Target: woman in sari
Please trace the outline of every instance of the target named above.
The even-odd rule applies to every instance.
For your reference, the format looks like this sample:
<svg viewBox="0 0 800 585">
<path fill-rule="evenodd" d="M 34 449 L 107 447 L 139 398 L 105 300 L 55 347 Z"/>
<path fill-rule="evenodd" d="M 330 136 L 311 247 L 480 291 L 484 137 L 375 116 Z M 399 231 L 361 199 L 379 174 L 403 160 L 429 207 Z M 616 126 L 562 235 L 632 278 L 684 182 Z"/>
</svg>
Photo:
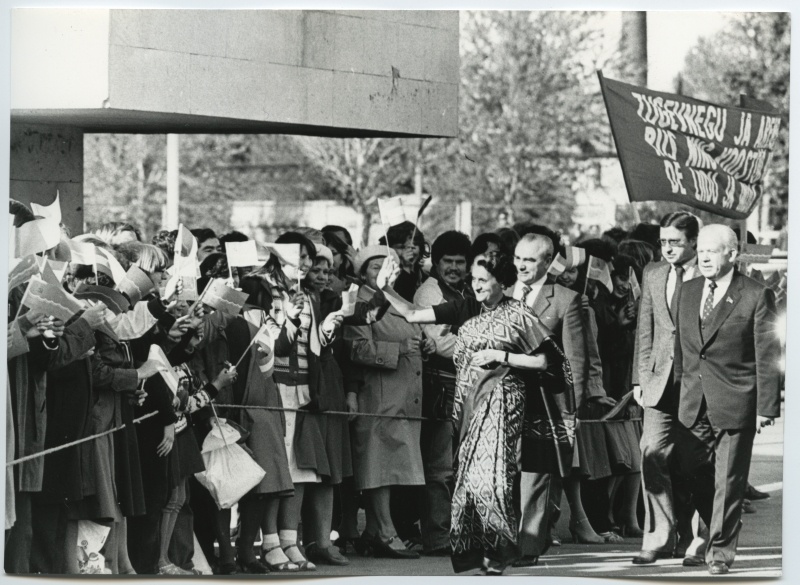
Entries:
<svg viewBox="0 0 800 585">
<path fill-rule="evenodd" d="M 523 423 L 531 417 L 525 414 L 526 395 L 538 397 L 537 402 L 546 403 L 541 398 L 551 382 L 545 378 L 562 379 L 569 385 L 571 376 L 563 354 L 547 330 L 525 304 L 504 296 L 503 291 L 516 281 L 516 270 L 510 260 L 502 257 L 495 261 L 478 258 L 472 268 L 472 282 L 475 298 L 461 299 L 422 310 L 415 310 L 397 301 L 397 296 L 386 295 L 409 322 L 451 324 L 458 335 L 454 355 L 457 372 L 454 418 L 460 444 L 457 452 L 456 483 L 452 501 L 450 542 L 453 551 L 452 562 L 456 573 L 478 568 L 485 574 L 501 574 L 510 563 L 521 556 L 517 538 L 518 524 L 512 498 L 512 486 L 519 469 Z M 536 419 L 546 419 L 553 428 L 562 423 L 549 408 L 547 413 L 533 413 Z"/>
</svg>

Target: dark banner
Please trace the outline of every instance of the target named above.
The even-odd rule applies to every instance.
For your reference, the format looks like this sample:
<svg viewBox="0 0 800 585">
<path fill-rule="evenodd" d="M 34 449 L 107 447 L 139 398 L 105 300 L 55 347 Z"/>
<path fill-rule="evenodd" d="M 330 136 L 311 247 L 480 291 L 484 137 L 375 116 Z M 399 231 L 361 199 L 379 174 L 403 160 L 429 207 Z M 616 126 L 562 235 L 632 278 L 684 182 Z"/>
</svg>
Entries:
<svg viewBox="0 0 800 585">
<path fill-rule="evenodd" d="M 751 109 L 720 106 L 683 96 L 655 91 L 605 78 L 599 72 L 600 82 L 630 201 L 666 200 L 688 205 L 734 219 L 746 219 L 760 199 L 764 177 L 768 168 L 781 123 L 780 115 L 765 110 L 763 102 Z"/>
</svg>

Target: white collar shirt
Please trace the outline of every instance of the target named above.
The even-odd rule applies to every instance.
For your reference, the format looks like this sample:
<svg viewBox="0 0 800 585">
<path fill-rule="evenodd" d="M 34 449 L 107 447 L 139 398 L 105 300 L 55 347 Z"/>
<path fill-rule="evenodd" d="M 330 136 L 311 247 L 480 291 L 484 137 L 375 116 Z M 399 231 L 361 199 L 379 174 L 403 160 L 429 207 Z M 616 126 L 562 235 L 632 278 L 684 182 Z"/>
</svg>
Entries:
<svg viewBox="0 0 800 585">
<path fill-rule="evenodd" d="M 717 287 L 714 291 L 713 301 L 713 305 L 715 308 L 725 296 L 733 278 L 734 271 L 732 268 L 728 273 L 716 280 Z M 702 317 L 704 307 L 710 291 L 709 283 L 712 282 L 708 279 L 704 279 L 703 291 L 700 306 L 700 316 Z"/>
<path fill-rule="evenodd" d="M 523 299 L 523 290 L 526 285 L 519 281 L 518 280 L 514 288 L 513 298 L 517 300 L 523 300 L 530 307 L 532 307 L 546 281 L 547 275 L 546 272 L 540 279 L 527 286 L 532 290 L 527 294 L 525 299 Z"/>
<path fill-rule="evenodd" d="M 697 266 L 697 257 L 695 256 L 682 265 L 684 269 L 683 282 L 686 282 L 700 275 Z M 666 298 L 669 304 L 673 296 L 676 287 L 677 279 L 676 266 L 671 266 L 668 275 L 666 286 Z"/>
</svg>

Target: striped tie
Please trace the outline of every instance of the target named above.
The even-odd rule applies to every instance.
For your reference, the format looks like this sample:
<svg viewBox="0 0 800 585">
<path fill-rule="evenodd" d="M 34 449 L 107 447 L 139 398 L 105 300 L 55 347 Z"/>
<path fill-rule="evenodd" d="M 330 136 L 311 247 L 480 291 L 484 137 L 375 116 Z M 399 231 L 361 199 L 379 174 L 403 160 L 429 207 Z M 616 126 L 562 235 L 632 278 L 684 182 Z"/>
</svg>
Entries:
<svg viewBox="0 0 800 585">
<path fill-rule="evenodd" d="M 521 300 L 525 303 L 527 304 L 528 300 L 528 295 L 531 293 L 532 289 L 529 285 L 525 284 L 522 288 L 522 295 Z"/>
</svg>

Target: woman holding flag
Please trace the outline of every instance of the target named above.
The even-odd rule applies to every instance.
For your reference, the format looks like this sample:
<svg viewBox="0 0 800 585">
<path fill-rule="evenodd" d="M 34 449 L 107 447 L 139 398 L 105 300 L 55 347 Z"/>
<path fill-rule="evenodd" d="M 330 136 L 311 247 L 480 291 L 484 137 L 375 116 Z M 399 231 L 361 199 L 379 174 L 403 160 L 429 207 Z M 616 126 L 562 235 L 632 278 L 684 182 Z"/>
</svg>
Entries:
<svg viewBox="0 0 800 585">
<path fill-rule="evenodd" d="M 305 236 L 296 232 L 287 232 L 279 237 L 271 248 L 271 255 L 267 263 L 242 281 L 243 290 L 251 294 L 249 302 L 263 310 L 263 318 L 274 341 L 274 375 L 284 408 L 318 410 L 322 383 L 319 373 L 319 359 L 323 348 L 332 342 L 343 317 L 340 313 L 321 314 L 319 304 L 301 285 L 316 259 L 316 246 Z M 309 562 L 298 547 L 297 533 L 306 488 L 310 495 L 309 505 L 319 514 L 311 530 L 318 539 L 318 549 L 328 552 L 322 554 L 325 561 L 343 564 L 347 562 L 330 543 L 330 530 L 333 501 L 331 460 L 326 438 L 315 416 L 288 411 L 285 415 L 286 423 L 285 447 L 294 489 L 294 497 L 281 502 L 278 519 L 279 531 L 277 544 L 271 540 L 266 544 L 264 557 L 269 565 L 273 565 L 270 555 L 277 557 L 280 550 L 289 563 L 281 561 L 273 566 L 279 570 L 315 570 L 315 565 Z"/>
<path fill-rule="evenodd" d="M 602 362 L 604 386 L 608 396 L 616 400 L 630 399 L 632 384 L 632 371 L 639 299 L 634 298 L 632 286 L 638 268 L 633 257 L 617 253 L 610 263 L 611 289 L 600 286 L 594 302 L 598 331 L 598 345 Z M 614 473 L 609 490 L 610 509 L 609 518 L 614 518 L 614 503 L 619 494 L 622 504 L 618 527 L 624 536 L 641 536 L 636 510 L 640 487 L 641 453 L 639 446 L 642 430 L 640 407 L 630 400 L 630 405 L 622 411 L 624 418 L 639 418 L 639 421 L 627 420 L 612 422 L 604 425 L 608 441 L 610 461 Z"/>
</svg>

